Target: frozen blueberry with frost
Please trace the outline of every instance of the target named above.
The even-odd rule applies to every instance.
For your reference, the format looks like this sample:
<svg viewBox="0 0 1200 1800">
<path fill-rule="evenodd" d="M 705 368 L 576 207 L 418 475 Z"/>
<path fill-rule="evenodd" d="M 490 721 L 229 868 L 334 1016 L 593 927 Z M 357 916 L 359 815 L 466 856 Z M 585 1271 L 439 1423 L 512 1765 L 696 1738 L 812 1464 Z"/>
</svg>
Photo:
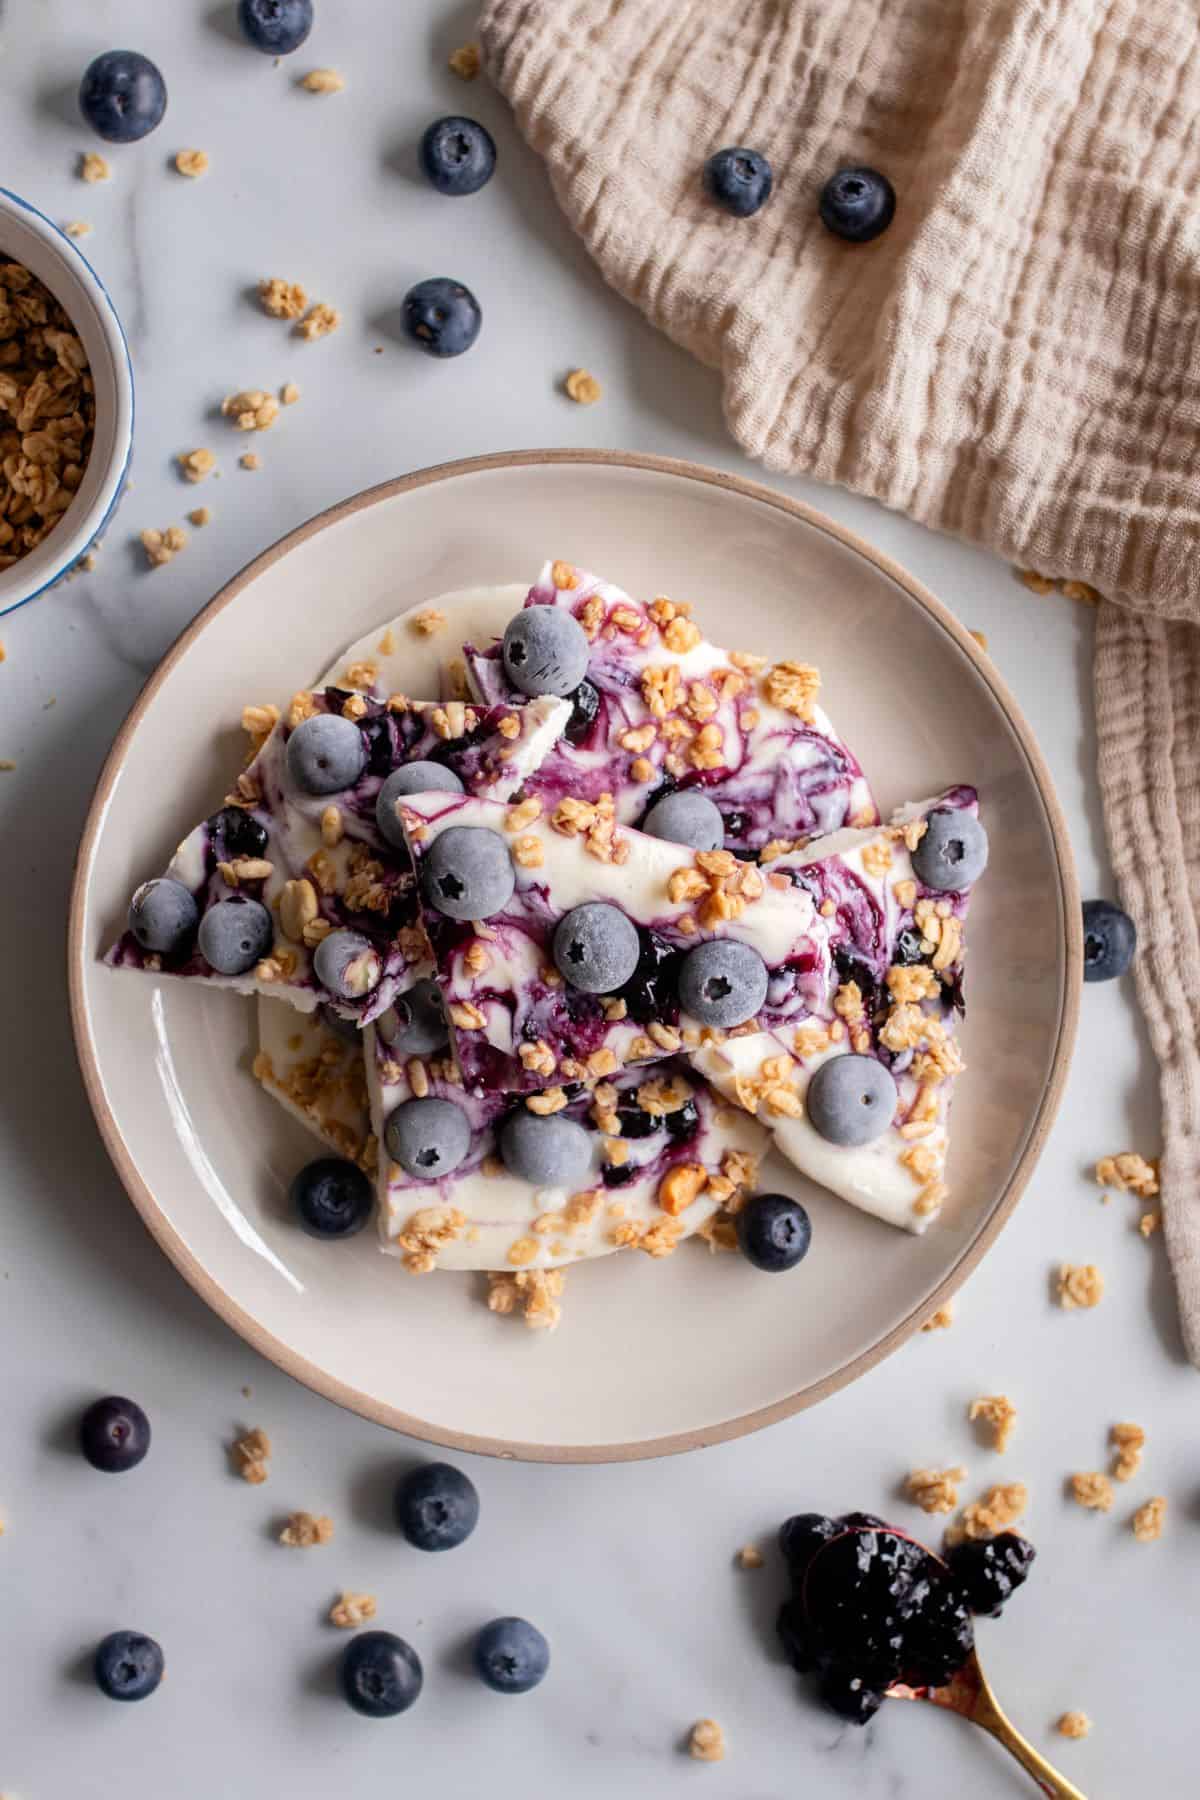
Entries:
<svg viewBox="0 0 1200 1800">
<path fill-rule="evenodd" d="M 1112 902 L 1099 899 L 1083 902 L 1084 953 L 1084 981 L 1091 982 L 1111 980 L 1124 974 L 1129 968 L 1136 950 L 1137 938 L 1136 928 L 1131 917 Z"/>
<path fill-rule="evenodd" d="M 495 1692 L 507 1695 L 523 1694 L 538 1686 L 545 1677 L 550 1663 L 550 1647 L 543 1634 L 524 1618 L 512 1616 L 495 1619 L 483 1627 L 476 1641 L 474 1656 L 475 1666 L 481 1680 Z"/>
<path fill-rule="evenodd" d="M 501 1158 L 510 1173 L 538 1187 L 560 1187 L 575 1191 L 585 1186 L 591 1165 L 591 1141 L 583 1125 L 558 1115 L 537 1115 L 522 1107 L 512 1113 L 501 1128 L 498 1141 Z"/>
<path fill-rule="evenodd" d="M 434 120 L 422 135 L 419 150 L 421 168 L 433 187 L 441 194 L 453 197 L 467 196 L 477 192 L 492 178 L 496 164 L 496 148 L 494 140 L 485 127 L 469 117 L 451 115 Z"/>
<path fill-rule="evenodd" d="M 519 691 L 529 697 L 548 695 L 565 698 L 576 690 L 586 674 L 591 647 L 583 629 L 571 614 L 557 607 L 536 605 L 519 611 L 506 627 L 502 642 L 502 660 L 508 678 Z"/>
<path fill-rule="evenodd" d="M 1018 1534 L 1008 1531 L 990 1540 L 967 1540 L 951 1549 L 947 1555 L 947 1560 L 973 1611 L 982 1615 L 998 1616 L 1004 1604 L 1026 1579 L 1036 1555 L 1035 1546 Z"/>
<path fill-rule="evenodd" d="M 705 165 L 703 179 L 705 190 L 712 199 L 732 215 L 743 218 L 756 214 L 766 202 L 772 192 L 773 178 L 770 162 L 760 153 L 747 147 L 734 146 L 721 149 L 711 156 Z"/>
<path fill-rule="evenodd" d="M 246 896 L 236 895 L 216 903 L 201 919 L 198 935 L 199 952 L 216 973 L 231 977 L 247 973 L 267 954 L 273 941 L 274 931 L 271 914 L 262 903 Z"/>
<path fill-rule="evenodd" d="M 830 232 L 850 243 L 865 243 L 878 237 L 891 224 L 895 211 L 895 192 L 887 177 L 869 167 L 849 167 L 837 171 L 823 186 L 819 202 L 819 211 L 822 221 Z"/>
<path fill-rule="evenodd" d="M 313 969 L 319 983 L 337 999 L 351 1001 L 361 999 L 378 985 L 382 975 L 382 963 L 379 953 L 365 936 L 348 928 L 339 928 L 329 932 L 318 944 L 313 955 Z"/>
<path fill-rule="evenodd" d="M 467 1116 L 461 1107 L 443 1098 L 428 1096 L 404 1101 L 390 1113 L 385 1126 L 386 1147 L 391 1155 L 410 1176 L 434 1182 L 452 1172 L 465 1158 L 470 1148 L 471 1132 Z"/>
<path fill-rule="evenodd" d="M 404 332 L 417 346 L 433 357 L 443 359 L 457 356 L 467 351 L 478 338 L 482 320 L 481 309 L 475 296 L 465 285 L 451 278 L 437 277 L 424 280 L 409 290 L 403 302 L 402 316 Z"/>
<path fill-rule="evenodd" d="M 784 1272 L 796 1266 L 806 1256 L 811 1242 L 812 1230 L 808 1213 L 802 1205 L 786 1196 L 777 1194 L 759 1194 L 747 1201 L 736 1219 L 738 1242 L 744 1256 L 754 1267 L 765 1272 Z"/>
<path fill-rule="evenodd" d="M 419 1655 L 405 1640 L 385 1630 L 372 1630 L 359 1633 L 345 1646 L 340 1665 L 340 1684 L 344 1698 L 355 1711 L 372 1718 L 385 1718 L 397 1716 L 409 1710 L 419 1697 L 423 1684 L 423 1670 Z"/>
<path fill-rule="evenodd" d="M 810 1123 L 823 1139 L 841 1147 L 859 1147 L 878 1139 L 891 1125 L 897 1102 L 896 1078 L 874 1056 L 854 1054 L 833 1057 L 819 1066 L 809 1084 L 806 1103 Z"/>
<path fill-rule="evenodd" d="M 80 1447 L 86 1460 L 99 1471 L 109 1473 L 126 1472 L 141 1463 L 150 1448 L 151 1428 L 147 1416 L 141 1407 L 125 1396 L 106 1396 L 95 1401 L 85 1410 L 80 1421 Z"/>
<path fill-rule="evenodd" d="M 715 850 L 723 846 L 725 823 L 715 803 L 704 794 L 694 789 L 682 789 L 667 795 L 652 806 L 646 814 L 642 828 L 649 835 L 702 851 Z"/>
<path fill-rule="evenodd" d="M 124 1702 L 143 1700 L 155 1691 L 163 1678 L 165 1664 L 162 1649 L 155 1639 L 138 1632 L 121 1630 L 108 1634 L 96 1648 L 93 1664 L 96 1683 L 107 1697 Z"/>
<path fill-rule="evenodd" d="M 324 795 L 342 791 L 357 782 L 363 771 L 367 751 L 361 732 L 353 721 L 338 714 L 316 714 L 300 723 L 288 738 L 286 752 L 288 772 L 298 788 L 312 795 Z"/>
<path fill-rule="evenodd" d="M 95 58 L 84 73 L 79 92 L 80 108 L 87 123 L 102 137 L 114 143 L 130 143 L 140 140 L 154 130 L 163 118 L 167 104 L 167 89 L 161 73 L 154 63 L 138 52 L 114 49 Z"/>
<path fill-rule="evenodd" d="M 381 834 L 387 842 L 401 849 L 405 844 L 404 830 L 397 813 L 397 802 L 407 795 L 430 791 L 460 793 L 464 791 L 463 782 L 448 765 L 422 759 L 405 764 L 393 771 L 382 784 L 376 799 L 376 821 Z"/>
<path fill-rule="evenodd" d="M 315 1159 L 298 1172 L 290 1185 L 290 1200 L 301 1225 L 310 1235 L 323 1238 L 343 1238 L 356 1234 L 366 1223 L 373 1205 L 373 1188 L 370 1179 L 356 1164 L 343 1158 L 329 1156 Z"/>
<path fill-rule="evenodd" d="M 612 995 L 633 975 L 639 961 L 640 945 L 636 927 L 617 906 L 604 902 L 585 902 L 564 915 L 557 925 L 552 942 L 553 959 L 558 970 L 572 987 L 585 993 Z"/>
<path fill-rule="evenodd" d="M 449 1043 L 449 1033 L 443 1001 L 435 980 L 423 977 L 395 1001 L 391 1014 L 385 1014 L 378 1024 L 379 1034 L 394 1056 L 425 1056 L 439 1053 Z"/>
<path fill-rule="evenodd" d="M 249 43 L 265 54 L 279 56 L 290 54 L 300 47 L 308 37 L 313 25 L 313 0 L 238 0 L 238 19 L 241 30 Z"/>
<path fill-rule="evenodd" d="M 141 947 L 151 953 L 170 955 L 180 953 L 190 945 L 197 930 L 199 909 L 190 891 L 174 878 L 163 876 L 144 882 L 134 893 L 128 912 L 128 928 Z"/>
<path fill-rule="evenodd" d="M 988 839 L 985 829 L 974 815 L 962 809 L 938 808 L 928 815 L 925 831 L 912 855 L 912 864 L 919 881 L 934 892 L 962 893 L 983 875 L 988 862 Z"/>
<path fill-rule="evenodd" d="M 716 939 L 697 946 L 684 955 L 679 972 L 679 1001 L 683 1010 L 704 1025 L 724 1029 L 734 1027 L 753 1017 L 760 1009 L 767 995 L 768 973 L 762 957 L 753 947 L 730 939 Z"/>
<path fill-rule="evenodd" d="M 407 1540 L 416 1548 L 432 1552 L 445 1551 L 459 1546 L 472 1534 L 478 1522 L 480 1507 L 478 1492 L 470 1478 L 455 1466 L 442 1462 L 422 1464 L 402 1479 L 395 1490 L 394 1505 L 396 1521 Z"/>
<path fill-rule="evenodd" d="M 485 919 L 502 910 L 514 892 L 515 878 L 508 847 L 501 836 L 487 827 L 453 826 L 438 834 L 423 862 L 421 874 L 423 892 L 431 907 L 450 918 L 458 920 Z"/>
</svg>

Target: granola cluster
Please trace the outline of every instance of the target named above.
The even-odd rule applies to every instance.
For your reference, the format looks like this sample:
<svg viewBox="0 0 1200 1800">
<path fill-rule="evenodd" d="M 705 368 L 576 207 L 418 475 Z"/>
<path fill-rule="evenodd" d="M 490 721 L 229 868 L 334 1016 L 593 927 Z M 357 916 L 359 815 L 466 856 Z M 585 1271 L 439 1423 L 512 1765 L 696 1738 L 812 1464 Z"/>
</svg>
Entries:
<svg viewBox="0 0 1200 1800">
<path fill-rule="evenodd" d="M 94 386 L 84 347 L 69 318 L 49 290 L 20 263 L 0 263 L 0 570 L 7 569 L 38 546 L 64 515 L 80 485 L 93 443 L 95 420 Z"/>
<path fill-rule="evenodd" d="M 1006 1530 L 1023 1516 L 1028 1506 L 1028 1490 L 1023 1482 L 992 1485 L 979 1500 L 965 1507 L 959 1520 L 950 1526 L 945 1533 L 945 1542 L 951 1546 L 965 1540 L 981 1540 L 993 1537 Z"/>
</svg>

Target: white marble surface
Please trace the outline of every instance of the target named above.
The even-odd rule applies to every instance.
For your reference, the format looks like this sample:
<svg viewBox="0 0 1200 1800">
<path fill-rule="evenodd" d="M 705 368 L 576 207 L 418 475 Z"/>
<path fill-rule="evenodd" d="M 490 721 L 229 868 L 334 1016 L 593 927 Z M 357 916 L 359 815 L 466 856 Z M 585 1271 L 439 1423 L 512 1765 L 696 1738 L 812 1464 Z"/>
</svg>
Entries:
<svg viewBox="0 0 1200 1800">
<path fill-rule="evenodd" d="M 1018 1214 L 961 1298 L 952 1331 L 919 1338 L 878 1371 L 811 1414 L 696 1458 L 625 1468 L 475 1467 L 485 1519 L 473 1543 L 450 1559 L 421 1558 L 388 1528 L 388 1491 L 414 1448 L 318 1400 L 254 1357 L 177 1279 L 144 1233 L 104 1157 L 75 1073 L 66 1010 L 62 936 L 72 853 L 100 759 L 139 685 L 181 626 L 254 553 L 320 508 L 382 477 L 476 451 L 543 444 L 636 447 L 748 470 L 723 432 L 718 385 L 606 290 L 558 217 L 543 176 L 494 95 L 444 72 L 445 52 L 469 35 L 470 10 L 431 0 L 318 0 L 319 27 L 297 63 L 341 68 L 348 91 L 327 101 L 296 93 L 282 69 L 231 42 L 227 6 L 147 0 L 0 0 L 0 179 L 58 218 L 91 221 L 87 251 L 112 289 L 130 334 L 140 385 L 135 484 L 95 572 L 0 624 L 0 754 L 19 766 L 0 778 L 5 1025 L 0 1044 L 0 1353 L 5 1374 L 0 1479 L 0 1790 L 22 1799 L 381 1795 L 412 1786 L 444 1796 L 709 1792 L 757 1800 L 812 1794 L 992 1800 L 1033 1790 L 987 1743 L 952 1718 L 896 1705 L 861 1735 L 820 1713 L 769 1649 L 780 1571 L 736 1572 L 731 1554 L 799 1506 L 882 1508 L 918 1524 L 894 1486 L 915 1463 L 966 1461 L 974 1490 L 1001 1473 L 1029 1481 L 1039 1567 L 1005 1622 L 980 1632 L 987 1663 L 1012 1714 L 1098 1800 L 1147 1789 L 1169 1800 L 1196 1792 L 1189 1719 L 1200 1564 L 1196 1375 L 1181 1362 L 1161 1241 L 1141 1242 L 1131 1201 L 1102 1208 L 1083 1171 L 1101 1152 L 1158 1146 L 1152 1066 L 1127 984 L 1085 991 L 1081 1038 L 1062 1116 Z M 850 498 L 786 483 L 905 562 L 989 642 L 1041 739 L 1067 811 L 1085 892 L 1109 890 L 1093 771 L 1088 610 L 1027 594 L 997 562 Z M 329 1667 L 340 1642 L 321 1614 L 341 1584 L 376 1590 L 383 1622 L 413 1637 L 429 1671 L 420 1711 L 388 1725 L 357 1720 L 331 1694 Z M 119 42 L 155 56 L 172 89 L 165 126 L 143 146 L 114 152 L 112 185 L 84 188 L 72 174 L 87 137 L 68 100 L 89 57 Z M 478 1691 L 461 1669 L 461 1643 L 474 1623 L 507 1609 L 528 1613 L 552 1636 L 556 1665 L 537 1697 L 509 1704 Z M 427 118 L 454 108 L 478 113 L 497 133 L 501 170 L 481 197 L 452 204 L 418 184 L 411 147 Z M 472 355 L 440 367 L 396 341 L 394 312 L 413 279 L 457 273 L 481 295 L 485 332 Z M 137 1395 L 154 1417 L 155 1451 L 136 1476 L 103 1480 L 70 1447 L 80 1401 L 111 1389 Z M 171 1678 L 147 1706 L 113 1708 L 92 1690 L 80 1658 L 101 1633 L 128 1623 L 162 1638 Z M 1064 1475 L 1103 1464 L 1105 1431 L 1115 1418 L 1136 1418 L 1150 1433 L 1145 1474 L 1104 1519 L 1064 1499 Z M 231 388 L 293 380 L 304 390 L 245 474 L 213 409 Z M 264 273 L 298 279 L 345 311 L 339 336 L 307 347 L 256 311 L 246 293 Z M 264 1424 L 278 1443 L 271 1486 L 256 1491 L 227 1476 L 221 1445 L 237 1420 Z M 205 500 L 216 517 L 170 568 L 149 574 L 132 539 Z M 1099 1311 L 1068 1316 L 1049 1304 L 1049 1271 L 1058 1258 L 1099 1262 L 1109 1286 Z M 963 1416 L 971 1396 L 1003 1389 L 1022 1417 L 1004 1461 L 973 1443 Z M 270 1541 L 271 1520 L 295 1505 L 329 1510 L 339 1528 L 333 1548 L 288 1556 Z M 679 1755 L 680 1736 L 703 1713 L 725 1725 L 727 1762 L 703 1769 Z M 203 443 L 220 448 L 225 475 L 198 492 L 178 482 L 171 455 Z M 1166 1540 L 1144 1548 L 1127 1531 L 1134 1504 L 1155 1492 L 1172 1503 Z M 605 383 L 601 406 L 573 408 L 555 382 L 582 362 Z M 1055 1741 L 1050 1722 L 1071 1706 L 1097 1721 L 1088 1743 Z M 213 170 L 192 184 L 167 168 L 181 146 L 206 148 Z"/>
</svg>

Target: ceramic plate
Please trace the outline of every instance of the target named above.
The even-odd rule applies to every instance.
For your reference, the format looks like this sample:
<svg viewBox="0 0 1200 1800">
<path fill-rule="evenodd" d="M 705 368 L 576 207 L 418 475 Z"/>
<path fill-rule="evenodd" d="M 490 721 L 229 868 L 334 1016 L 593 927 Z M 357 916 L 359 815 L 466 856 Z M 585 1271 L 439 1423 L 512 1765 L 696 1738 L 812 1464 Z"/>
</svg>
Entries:
<svg viewBox="0 0 1200 1800">
<path fill-rule="evenodd" d="M 311 1387 L 376 1420 L 447 1445 L 532 1459 L 620 1459 L 679 1451 L 761 1427 L 836 1390 L 898 1346 L 976 1265 L 1016 1203 L 1056 1108 L 1073 1038 L 1081 961 L 1079 902 L 1065 832 L 1047 771 L 1010 694 L 965 631 L 905 573 L 825 518 L 765 488 L 694 466 L 628 456 L 565 452 L 492 457 L 418 473 L 356 497 L 298 530 L 239 575 L 198 618 L 163 661 L 119 734 L 98 786 L 77 863 L 70 942 L 73 1019 L 89 1098 L 120 1176 L 157 1241 L 202 1296 L 252 1344 Z M 183 832 L 217 806 L 244 749 L 238 719 L 246 701 L 284 701 L 357 636 L 432 595 L 484 583 L 532 580 L 547 554 L 597 570 L 643 598 L 662 592 L 692 600 L 703 628 L 725 646 L 818 663 L 826 706 L 872 778 L 882 809 L 963 780 L 980 786 L 992 862 L 973 904 L 964 1048 L 970 1071 L 958 1086 L 949 1174 L 952 1199 L 928 1235 L 914 1239 L 851 1209 L 772 1161 L 765 1183 L 800 1195 L 813 1214 L 814 1248 L 801 1271 L 776 1279 L 692 1243 L 664 1262 L 625 1253 L 571 1270 L 561 1329 L 550 1338 L 484 1309 L 480 1276 L 412 1276 L 376 1250 L 372 1232 L 332 1247 L 302 1236 L 288 1220 L 287 1185 L 314 1145 L 249 1076 L 255 1005 L 235 995 L 113 972 L 98 962 L 138 881 L 161 865 Z"/>
</svg>

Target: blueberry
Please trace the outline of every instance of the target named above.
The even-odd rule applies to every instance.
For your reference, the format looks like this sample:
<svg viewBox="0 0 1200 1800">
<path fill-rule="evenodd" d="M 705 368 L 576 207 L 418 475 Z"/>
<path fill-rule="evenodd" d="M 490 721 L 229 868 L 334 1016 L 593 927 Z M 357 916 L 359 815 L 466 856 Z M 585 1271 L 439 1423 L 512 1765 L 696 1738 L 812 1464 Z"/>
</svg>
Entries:
<svg viewBox="0 0 1200 1800">
<path fill-rule="evenodd" d="M 1107 900 L 1090 900 L 1083 904 L 1084 948 L 1084 980 L 1088 982 L 1106 981 L 1121 976 L 1128 970 L 1136 950 L 1137 936 L 1133 920 L 1120 908 Z"/>
<path fill-rule="evenodd" d="M 909 927 L 900 931 L 897 935 L 893 956 L 893 962 L 900 965 L 910 965 L 923 960 L 922 946 L 923 936 L 919 930 Z"/>
<path fill-rule="evenodd" d="M 313 25 L 313 0 L 238 0 L 238 21 L 244 36 L 257 49 L 268 55 L 280 56 L 292 53 L 307 39 Z"/>
<path fill-rule="evenodd" d="M 499 1151 L 505 1166 L 513 1175 L 538 1187 L 559 1187 L 575 1191 L 585 1186 L 591 1165 L 591 1140 L 584 1126 L 559 1115 L 536 1115 L 522 1107 L 512 1113 L 499 1131 Z"/>
<path fill-rule="evenodd" d="M 586 993 L 611 995 L 633 975 L 639 961 L 640 947 L 637 929 L 617 906 L 603 902 L 588 902 L 574 908 L 560 919 L 553 936 L 552 951 L 555 966 L 573 988 Z"/>
<path fill-rule="evenodd" d="M 456 1169 L 470 1151 L 471 1129 L 466 1113 L 455 1103 L 434 1096 L 404 1101 L 393 1110 L 386 1121 L 385 1136 L 388 1151 L 409 1175 L 429 1181 L 439 1180 Z"/>
<path fill-rule="evenodd" d="M 152 1638 L 137 1632 L 122 1630 L 110 1633 L 97 1646 L 93 1664 L 95 1679 L 102 1692 L 111 1699 L 126 1702 L 142 1700 L 155 1691 L 164 1676 L 164 1657 L 160 1645 Z"/>
<path fill-rule="evenodd" d="M 344 1016 L 326 1001 L 318 1006 L 318 1012 L 323 1024 L 336 1036 L 346 1043 L 361 1046 L 362 1042 L 359 1024 L 357 1018 Z"/>
<path fill-rule="evenodd" d="M 947 1561 L 971 1609 L 978 1614 L 996 1616 L 1013 1593 L 1026 1579 L 1036 1555 L 1034 1546 L 1016 1533 L 1004 1532 L 991 1540 L 967 1540 L 948 1551 Z"/>
<path fill-rule="evenodd" d="M 440 833 L 425 856 L 421 873 L 423 892 L 432 908 L 455 920 L 485 919 L 503 910 L 515 888 L 514 872 L 507 845 L 498 833 L 486 827 L 453 826 Z"/>
<path fill-rule="evenodd" d="M 394 1498 L 395 1519 L 406 1539 L 416 1548 L 432 1553 L 458 1548 L 472 1533 L 478 1522 L 480 1507 L 478 1492 L 470 1478 L 455 1466 L 441 1462 L 420 1465 L 398 1483 Z"/>
<path fill-rule="evenodd" d="M 621 996 L 626 1002 L 628 1015 L 640 1024 L 656 1021 L 672 1024 L 678 1013 L 678 972 L 683 957 L 665 938 L 647 928 L 639 928 L 640 953 L 638 965 Z"/>
<path fill-rule="evenodd" d="M 840 1531 L 842 1525 L 833 1518 L 815 1513 L 804 1513 L 791 1516 L 779 1530 L 779 1544 L 793 1577 L 801 1577 L 816 1551 Z"/>
<path fill-rule="evenodd" d="M 385 776 L 391 771 L 396 759 L 393 741 L 393 721 L 386 715 L 366 715 L 359 723 L 359 730 L 363 737 L 366 757 L 365 769 L 373 774 Z"/>
<path fill-rule="evenodd" d="M 776 1629 L 787 1659 L 793 1668 L 802 1673 L 807 1672 L 814 1667 L 814 1657 L 806 1617 L 800 1597 L 793 1597 L 782 1605 L 776 1617 Z"/>
<path fill-rule="evenodd" d="M 728 212 L 738 217 L 748 217 L 758 212 L 772 193 L 773 177 L 770 163 L 760 152 L 743 147 L 727 147 L 716 152 L 704 165 L 703 182 L 707 194 Z"/>
<path fill-rule="evenodd" d="M 325 795 L 344 790 L 358 781 L 363 771 L 366 759 L 366 748 L 360 731 L 353 721 L 338 714 L 316 714 L 300 723 L 288 738 L 286 752 L 288 773 L 298 789 L 313 795 Z"/>
<path fill-rule="evenodd" d="M 536 605 L 525 608 L 510 620 L 502 639 L 502 660 L 509 681 L 523 694 L 530 697 L 545 695 L 565 697 L 576 690 L 586 674 L 590 650 L 587 636 L 573 615 L 557 607 Z"/>
<path fill-rule="evenodd" d="M 430 791 L 460 793 L 464 791 L 463 783 L 456 773 L 446 765 L 428 760 L 416 760 L 394 770 L 382 784 L 376 799 L 375 817 L 380 833 L 389 844 L 399 848 L 405 847 L 406 840 L 396 804 L 403 796 Z"/>
<path fill-rule="evenodd" d="M 825 184 L 820 194 L 819 209 L 821 220 L 833 234 L 851 243 L 865 243 L 878 237 L 891 224 L 895 209 L 895 192 L 889 180 L 877 171 L 862 166 L 838 170 Z"/>
<path fill-rule="evenodd" d="M 331 931 L 319 942 L 313 954 L 313 972 L 318 982 L 335 998 L 347 1001 L 359 1000 L 376 988 L 382 978 L 383 968 L 379 953 L 365 936 L 348 928 L 339 928 Z"/>
<path fill-rule="evenodd" d="M 227 976 L 243 975 L 266 955 L 273 941 L 274 931 L 271 914 L 259 901 L 243 896 L 233 896 L 217 903 L 206 912 L 199 926 L 198 943 L 201 954 L 216 973 Z"/>
<path fill-rule="evenodd" d="M 207 821 L 207 828 L 224 860 L 239 857 L 260 858 L 266 856 L 269 840 L 268 829 L 245 808 L 230 805 L 223 808 Z"/>
<path fill-rule="evenodd" d="M 572 702 L 572 711 L 562 734 L 572 745 L 579 745 L 587 739 L 598 713 L 600 704 L 600 693 L 590 680 L 584 679 L 572 693 L 567 696 Z"/>
<path fill-rule="evenodd" d="M 163 118 L 167 104 L 167 91 L 162 75 L 154 63 L 139 53 L 125 50 L 114 50 L 97 57 L 84 72 L 79 92 L 79 104 L 85 120 L 102 137 L 114 143 L 130 143 L 141 139 L 154 130 Z"/>
<path fill-rule="evenodd" d="M 720 811 L 711 799 L 697 789 L 685 789 L 669 794 L 655 803 L 646 814 L 642 829 L 651 836 L 702 851 L 710 851 L 723 847 L 725 823 Z"/>
<path fill-rule="evenodd" d="M 449 1032 L 442 997 L 435 981 L 429 977 L 418 981 L 396 1000 L 390 1014 L 385 1014 L 379 1023 L 379 1034 L 394 1056 L 426 1056 L 440 1052 L 449 1044 Z"/>
<path fill-rule="evenodd" d="M 482 1627 L 476 1642 L 474 1656 L 476 1670 L 483 1682 L 495 1692 L 508 1695 L 523 1694 L 538 1686 L 547 1674 L 550 1660 L 549 1644 L 543 1634 L 529 1622 L 519 1617 L 501 1617 Z"/>
<path fill-rule="evenodd" d="M 344 1698 L 355 1711 L 372 1718 L 387 1718 L 403 1714 L 415 1704 L 423 1687 L 423 1670 L 419 1656 L 407 1642 L 394 1634 L 383 1630 L 359 1632 L 345 1647 L 340 1664 L 340 1684 Z"/>
<path fill-rule="evenodd" d="M 126 1472 L 141 1463 L 150 1448 L 151 1428 L 145 1412 L 133 1400 L 120 1396 L 108 1396 L 95 1401 L 83 1413 L 80 1423 L 80 1447 L 85 1458 L 95 1469 L 108 1473 Z"/>
<path fill-rule="evenodd" d="M 455 357 L 470 349 L 479 335 L 482 319 L 480 306 L 474 295 L 465 285 L 447 277 L 434 277 L 422 281 L 409 290 L 403 302 L 403 327 L 406 334 L 426 353 L 437 358 Z"/>
<path fill-rule="evenodd" d="M 883 1693 L 870 1687 L 858 1676 L 848 1674 L 838 1669 L 828 1669 L 823 1676 L 820 1691 L 823 1703 L 840 1716 L 857 1725 L 865 1726 L 878 1711 L 884 1700 Z"/>
<path fill-rule="evenodd" d="M 289 1197 L 303 1229 L 314 1237 L 343 1238 L 357 1233 L 367 1222 L 373 1203 L 372 1182 L 356 1164 L 340 1157 L 328 1156 L 312 1161 L 299 1171 L 291 1183 Z"/>
<path fill-rule="evenodd" d="M 767 995 L 768 977 L 766 966 L 758 952 L 748 945 L 729 939 L 717 939 L 698 945 L 684 955 L 679 974 L 679 998 L 682 1009 L 704 1026 L 730 1029 L 757 1015 Z"/>
<path fill-rule="evenodd" d="M 674 1109 L 666 1114 L 663 1121 L 669 1137 L 676 1142 L 688 1140 L 694 1137 L 699 1128 L 699 1112 L 694 1100 L 688 1099 L 682 1106 Z"/>
<path fill-rule="evenodd" d="M 986 831 L 975 816 L 963 809 L 941 808 L 929 814 L 926 821 L 926 830 L 912 855 L 913 871 L 925 887 L 938 892 L 960 893 L 966 890 L 984 874 L 988 859 L 988 841 Z"/>
<path fill-rule="evenodd" d="M 427 127 L 421 139 L 419 153 L 422 170 L 435 189 L 441 194 L 454 197 L 474 194 L 492 178 L 496 164 L 496 146 L 491 134 L 475 120 L 461 116 L 448 116 L 436 120 Z"/>
<path fill-rule="evenodd" d="M 181 883 L 170 877 L 158 877 L 143 883 L 133 894 L 128 913 L 128 928 L 143 949 L 156 954 L 178 954 L 189 946 L 196 933 L 199 916 L 198 906 L 190 891 Z"/>
<path fill-rule="evenodd" d="M 812 1235 L 809 1214 L 800 1203 L 778 1194 L 761 1194 L 748 1200 L 736 1219 L 738 1242 L 744 1256 L 755 1268 L 767 1272 L 784 1272 L 796 1266 L 807 1255 Z"/>
<path fill-rule="evenodd" d="M 873 1142 L 889 1128 L 895 1113 L 897 1098 L 895 1077 L 874 1056 L 848 1053 L 834 1057 L 820 1065 L 810 1081 L 805 1104 L 813 1129 L 829 1143 L 844 1147 L 857 1147 Z"/>
<path fill-rule="evenodd" d="M 886 1527 L 845 1531 L 816 1552 L 803 1577 L 802 1597 L 808 1638 L 816 1665 L 859 1679 L 865 1687 L 881 1692 L 896 1680 L 915 1687 L 944 1684 L 968 1657 L 974 1641 L 973 1624 L 960 1587 L 950 1571 L 919 1544 Z"/>
</svg>

